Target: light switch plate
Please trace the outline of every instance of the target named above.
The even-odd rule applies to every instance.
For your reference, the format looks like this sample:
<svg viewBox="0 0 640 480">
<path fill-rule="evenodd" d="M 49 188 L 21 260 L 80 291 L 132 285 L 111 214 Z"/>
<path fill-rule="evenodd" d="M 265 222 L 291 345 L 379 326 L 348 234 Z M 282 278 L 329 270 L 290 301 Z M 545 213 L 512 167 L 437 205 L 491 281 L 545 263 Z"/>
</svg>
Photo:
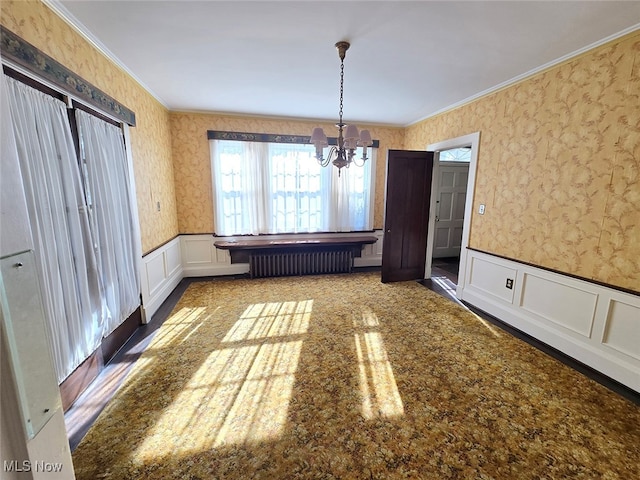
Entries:
<svg viewBox="0 0 640 480">
<path fill-rule="evenodd" d="M 481 214 L 481 215 L 485 213 L 485 204 L 481 204 L 479 207 L 479 214 Z"/>
</svg>

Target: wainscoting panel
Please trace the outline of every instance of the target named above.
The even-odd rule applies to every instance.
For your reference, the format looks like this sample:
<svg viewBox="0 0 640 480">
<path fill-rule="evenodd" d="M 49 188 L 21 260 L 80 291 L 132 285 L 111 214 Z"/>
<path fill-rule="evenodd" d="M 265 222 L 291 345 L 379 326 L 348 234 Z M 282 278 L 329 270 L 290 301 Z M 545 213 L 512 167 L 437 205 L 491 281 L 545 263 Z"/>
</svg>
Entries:
<svg viewBox="0 0 640 480">
<path fill-rule="evenodd" d="M 514 297 L 513 282 L 511 289 L 506 286 L 507 278 L 515 282 L 516 276 L 516 270 L 497 262 L 487 259 L 473 257 L 469 264 L 469 277 L 468 284 L 473 287 L 508 303 L 512 303 Z"/>
<path fill-rule="evenodd" d="M 184 276 L 189 277 L 218 276 L 243 274 L 249 272 L 249 263 L 231 264 L 231 259 L 228 251 L 215 248 L 213 243 L 217 240 L 213 235 L 207 234 L 201 235 L 181 235 L 181 246 L 183 262 Z"/>
<path fill-rule="evenodd" d="M 608 305 L 608 310 L 607 319 L 604 328 L 604 334 L 602 339 L 602 343 L 615 350 L 631 357 L 640 362 L 640 320 L 640 306 L 613 299 L 611 299 Z"/>
<path fill-rule="evenodd" d="M 172 243 L 171 247 L 167 249 L 165 253 L 166 271 L 166 276 L 170 278 L 176 275 L 178 271 L 182 271 L 182 264 L 181 251 L 179 242 L 174 242 L 176 243 Z"/>
<path fill-rule="evenodd" d="M 468 266 L 464 278 L 461 299 L 531 336 L 555 348 L 640 393 L 640 296 L 491 255 L 468 249 L 462 252 Z M 514 279 L 513 290 L 504 291 L 507 278 Z"/>
<path fill-rule="evenodd" d="M 151 297 L 155 296 L 162 287 L 165 279 L 166 278 L 164 256 L 161 252 L 155 252 L 144 258 L 144 262 L 146 277 L 146 284 L 149 295 Z"/>
<path fill-rule="evenodd" d="M 143 322 L 148 323 L 154 314 L 169 295 L 178 284 L 183 277 L 183 273 L 182 258 L 180 246 L 180 238 L 178 237 L 169 242 L 143 257 L 142 286 L 143 312 Z"/>
<path fill-rule="evenodd" d="M 588 338 L 590 337 L 593 324 L 598 295 L 590 292 L 528 273 L 524 273 L 522 295 L 520 303 L 520 307 L 524 310 L 544 321 L 549 321 L 561 326 Z"/>
<path fill-rule="evenodd" d="M 212 254 L 213 252 L 212 246 L 214 239 L 211 235 L 190 235 L 181 237 L 181 245 L 187 248 L 183 248 L 183 255 L 185 266 L 186 268 L 202 265 L 208 265 L 214 262 Z"/>
</svg>

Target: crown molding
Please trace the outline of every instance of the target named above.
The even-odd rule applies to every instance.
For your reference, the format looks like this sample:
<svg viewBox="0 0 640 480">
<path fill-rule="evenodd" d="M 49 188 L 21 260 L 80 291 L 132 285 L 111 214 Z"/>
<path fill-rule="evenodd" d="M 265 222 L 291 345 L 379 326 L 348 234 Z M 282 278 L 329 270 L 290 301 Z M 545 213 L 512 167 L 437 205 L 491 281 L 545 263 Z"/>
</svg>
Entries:
<svg viewBox="0 0 640 480">
<path fill-rule="evenodd" d="M 602 39 L 556 59 L 510 79 L 483 91 L 469 97 L 418 119 L 404 126 L 407 127 L 414 125 L 443 113 L 453 110 L 469 103 L 523 81 L 542 72 L 571 60 L 596 48 L 623 37 L 636 31 L 640 31 L 640 22 L 619 32 Z"/>
<path fill-rule="evenodd" d="M 406 128 L 414 125 L 443 113 L 453 110 L 525 80 L 533 76 L 577 57 L 591 50 L 629 34 L 640 29 L 639 23 L 625 29 L 542 65 L 464 99 L 403 125 L 388 125 L 394 128 Z M 248 114 L 226 113 L 172 109 L 142 81 L 85 26 L 61 4 L 59 0 L 41 0 L 44 4 L 60 17 L 76 31 L 95 48 L 116 65 L 125 72 L 170 112 L 177 112 L 210 114 L 214 113 L 233 116 L 262 116 Z"/>
<path fill-rule="evenodd" d="M 150 88 L 141 80 L 112 52 L 83 24 L 61 4 L 59 0 L 41 0 L 44 4 L 69 25 L 98 51 L 128 75 L 168 110 L 170 110 L 167 104 Z"/>
</svg>

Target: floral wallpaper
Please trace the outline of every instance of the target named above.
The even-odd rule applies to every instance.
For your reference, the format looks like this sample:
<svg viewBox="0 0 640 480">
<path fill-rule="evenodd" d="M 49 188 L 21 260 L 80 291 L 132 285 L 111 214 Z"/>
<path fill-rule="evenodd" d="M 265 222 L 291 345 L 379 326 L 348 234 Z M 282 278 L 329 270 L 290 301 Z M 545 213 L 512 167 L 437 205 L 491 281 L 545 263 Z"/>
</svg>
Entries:
<svg viewBox="0 0 640 480">
<path fill-rule="evenodd" d="M 135 112 L 137 125 L 130 129 L 138 209 L 141 226 L 143 252 L 147 252 L 178 234 L 169 126 L 169 114 L 166 108 L 157 101 L 126 73 L 95 49 L 73 29 L 40 1 L 4 1 L 0 2 L 1 21 L 2 25 L 56 60 Z M 160 211 L 156 208 L 160 201 Z"/>
<path fill-rule="evenodd" d="M 636 31 L 512 86 L 406 128 L 370 127 L 373 137 L 380 140 L 376 181 L 374 228 L 383 227 L 386 162 L 387 149 L 423 149 L 429 144 L 477 131 L 481 132 L 474 205 L 485 203 L 485 215 L 472 214 L 470 247 L 640 292 L 640 31 Z M 145 253 L 181 233 L 213 233 L 213 208 L 207 130 L 220 130 L 308 135 L 316 121 L 170 112 L 117 66 L 107 59 L 39 0 L 13 1 L 0 1 L 1 24 L 49 55 L 134 111 L 138 125 L 130 130 L 143 249 Z M 328 132 L 335 128 L 329 121 L 322 125 Z"/>
<path fill-rule="evenodd" d="M 517 84 L 458 108 L 408 127 L 404 146 L 409 149 L 424 148 L 429 144 L 477 131 L 481 132 L 470 242 L 471 247 L 601 282 L 640 292 L 640 30 L 593 50 Z M 477 204 L 486 204 L 485 215 L 477 214 Z"/>
<path fill-rule="evenodd" d="M 209 114 L 172 112 L 170 116 L 171 122 L 171 140 L 180 233 L 210 233 L 214 232 L 213 219 L 213 203 L 209 143 L 207 137 L 207 130 L 219 130 L 258 133 L 276 133 L 296 135 L 310 135 L 313 127 L 322 126 L 328 134 L 337 130 L 334 124 L 290 119 L 273 119 L 256 117 L 228 116 Z M 403 149 L 404 128 L 368 126 L 373 138 L 380 141 L 377 158 L 374 216 L 374 228 L 383 228 L 384 199 L 387 149 Z"/>
</svg>

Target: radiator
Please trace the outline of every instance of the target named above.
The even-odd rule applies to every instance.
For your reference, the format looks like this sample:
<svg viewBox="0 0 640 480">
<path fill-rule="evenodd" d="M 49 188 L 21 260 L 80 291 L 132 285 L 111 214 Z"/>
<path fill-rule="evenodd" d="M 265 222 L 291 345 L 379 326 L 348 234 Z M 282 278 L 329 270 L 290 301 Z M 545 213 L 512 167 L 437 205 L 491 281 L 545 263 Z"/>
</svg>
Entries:
<svg viewBox="0 0 640 480">
<path fill-rule="evenodd" d="M 250 257 L 250 274 L 252 278 L 319 274 L 342 273 L 351 273 L 353 263 L 353 254 L 351 250 L 321 250 L 319 251 L 301 251 L 274 253 L 253 253 Z"/>
</svg>

